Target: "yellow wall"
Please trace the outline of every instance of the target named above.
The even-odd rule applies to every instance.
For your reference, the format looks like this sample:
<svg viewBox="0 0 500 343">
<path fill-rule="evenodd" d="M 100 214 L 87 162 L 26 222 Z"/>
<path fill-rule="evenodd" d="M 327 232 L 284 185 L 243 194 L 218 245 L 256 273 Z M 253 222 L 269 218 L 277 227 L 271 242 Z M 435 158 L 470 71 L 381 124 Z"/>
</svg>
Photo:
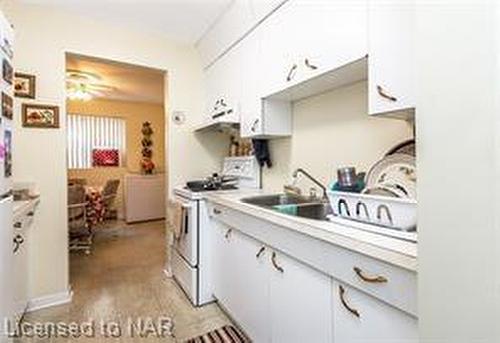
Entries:
<svg viewBox="0 0 500 343">
<path fill-rule="evenodd" d="M 88 180 L 89 185 L 98 186 L 102 186 L 109 179 L 117 178 L 121 180 L 121 184 L 118 197 L 116 201 L 116 207 L 119 211 L 119 214 L 123 214 L 123 189 L 124 175 L 127 173 L 136 173 L 140 172 L 141 146 L 142 135 L 141 130 L 143 121 L 147 121 L 151 122 L 154 132 L 152 137 L 153 141 L 153 160 L 157 167 L 156 172 L 163 172 L 165 169 L 165 119 L 163 105 L 137 102 L 133 102 L 99 99 L 95 99 L 87 102 L 81 101 L 67 101 L 67 114 L 74 114 L 91 115 L 100 116 L 119 117 L 126 120 L 126 164 L 122 167 L 105 167 L 86 169 L 70 169 L 68 172 L 68 178 L 84 178 Z"/>
</svg>

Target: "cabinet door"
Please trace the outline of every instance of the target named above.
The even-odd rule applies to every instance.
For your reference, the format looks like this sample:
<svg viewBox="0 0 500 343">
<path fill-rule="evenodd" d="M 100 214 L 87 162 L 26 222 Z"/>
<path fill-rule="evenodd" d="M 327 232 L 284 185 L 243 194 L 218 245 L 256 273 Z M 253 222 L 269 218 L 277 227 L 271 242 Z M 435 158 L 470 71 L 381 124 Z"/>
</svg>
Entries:
<svg viewBox="0 0 500 343">
<path fill-rule="evenodd" d="M 332 341 L 332 312 L 331 303 L 332 299 L 330 278 L 323 274 L 283 254 L 274 252 L 271 256 L 271 260 L 270 295 L 272 335 L 272 342 L 280 343 L 284 342 L 293 343 L 312 342 L 319 343 Z"/>
<path fill-rule="evenodd" d="M 393 307 L 357 290 L 333 280 L 333 321 L 334 342 L 351 343 L 374 342 L 409 343 L 418 343 L 418 329 L 417 319 Z"/>
<path fill-rule="evenodd" d="M 259 58 L 260 50 L 259 35 L 253 32 L 242 41 L 235 51 L 241 64 L 239 68 L 239 72 L 235 72 L 240 79 L 240 131 L 241 137 L 285 136 L 291 135 L 292 123 L 290 103 L 288 101 L 274 100 L 262 100 L 263 91 L 262 86 L 262 81 L 267 77 L 261 70 L 262 64 Z"/>
<path fill-rule="evenodd" d="M 295 1 L 290 0 L 281 7 L 261 24 L 254 33 L 259 36 L 260 46 L 259 66 L 260 88 L 263 96 L 269 95 L 285 88 L 290 84 L 292 84 L 299 69 L 298 48 L 298 43 L 297 38 L 301 28 L 294 24 L 296 22 L 295 18 L 298 14 L 294 5 Z"/>
<path fill-rule="evenodd" d="M 262 66 L 264 70 L 266 88 L 264 95 L 268 95 L 286 88 L 365 56 L 367 52 L 367 0 L 290 0 L 261 25 L 262 45 Z"/>
<path fill-rule="evenodd" d="M 233 49 L 210 66 L 205 72 L 205 122 L 221 121 L 232 122 L 239 122 L 239 105 L 238 101 L 239 95 L 239 68 L 242 63 L 238 60 L 239 54 Z M 228 113 L 221 117 L 215 118 L 213 116 L 224 111 Z M 226 111 L 231 110 L 231 114 Z"/>
<path fill-rule="evenodd" d="M 268 263 L 269 249 L 259 242 L 243 234 L 236 232 L 234 236 L 234 243 L 237 248 L 237 254 L 233 258 L 237 260 L 238 270 L 238 274 L 237 279 L 233 281 L 233 286 L 238 290 L 237 304 L 234 309 L 234 317 L 249 337 L 255 342 L 270 342 L 269 300 L 269 267 Z"/>
<path fill-rule="evenodd" d="M 238 275 L 238 267 L 237 262 L 234 257 L 237 251 L 235 247 L 233 236 L 235 230 L 217 221 L 212 221 L 213 237 L 212 269 L 213 273 L 212 280 L 213 291 L 214 295 L 224 308 L 230 311 L 236 306 L 236 299 L 238 294 L 233 284 Z"/>
<path fill-rule="evenodd" d="M 217 221 L 213 221 L 214 232 L 213 249 L 212 275 L 213 292 L 219 302 L 231 316 L 243 329 L 248 336 L 255 342 L 270 342 L 270 329 L 268 317 L 268 294 L 269 290 L 268 275 L 268 267 L 266 258 L 267 250 L 260 252 L 263 245 L 231 228 Z"/>
<path fill-rule="evenodd" d="M 203 122 L 207 123 L 212 121 L 212 116 L 215 111 L 216 104 L 219 100 L 220 89 L 220 84 L 217 78 L 220 69 L 218 64 L 214 64 L 204 71 L 204 79 L 205 101 L 205 107 L 203 115 Z"/>
<path fill-rule="evenodd" d="M 240 42 L 236 48 L 236 53 L 240 62 L 238 76 L 240 79 L 239 85 L 240 103 L 240 137 L 251 137 L 257 135 L 262 134 L 262 106 L 261 93 L 259 89 L 259 79 L 263 73 L 259 69 L 259 46 L 258 35 L 253 32 Z"/>
<path fill-rule="evenodd" d="M 368 17 L 369 29 L 369 114 L 377 114 L 411 109 L 415 107 L 414 73 L 415 43 L 414 35 L 415 21 L 414 0 L 369 0 L 369 13 Z"/>
<path fill-rule="evenodd" d="M 28 258 L 27 245 L 26 228 L 17 230 L 16 230 L 14 238 L 14 251 L 13 255 L 14 263 L 14 292 L 15 314 L 17 317 L 21 317 L 24 313 L 26 309 L 28 301 Z"/>
<path fill-rule="evenodd" d="M 367 44 L 367 0 L 292 0 L 295 14 L 292 18 L 294 27 L 301 28 L 296 34 L 297 47 L 301 50 L 296 52 L 299 68 L 294 82 L 298 83 L 366 56 L 368 51 Z"/>
</svg>

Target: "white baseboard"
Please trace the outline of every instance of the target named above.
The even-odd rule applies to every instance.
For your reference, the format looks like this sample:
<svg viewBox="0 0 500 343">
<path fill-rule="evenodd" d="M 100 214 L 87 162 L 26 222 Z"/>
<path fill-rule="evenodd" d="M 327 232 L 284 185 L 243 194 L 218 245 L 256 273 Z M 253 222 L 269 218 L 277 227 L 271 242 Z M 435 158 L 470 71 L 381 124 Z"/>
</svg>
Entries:
<svg viewBox="0 0 500 343">
<path fill-rule="evenodd" d="M 27 312 L 30 312 L 50 307 L 64 304 L 69 303 L 72 301 L 73 292 L 70 287 L 67 291 L 62 292 L 48 295 L 36 298 L 29 300 L 28 305 Z"/>
</svg>

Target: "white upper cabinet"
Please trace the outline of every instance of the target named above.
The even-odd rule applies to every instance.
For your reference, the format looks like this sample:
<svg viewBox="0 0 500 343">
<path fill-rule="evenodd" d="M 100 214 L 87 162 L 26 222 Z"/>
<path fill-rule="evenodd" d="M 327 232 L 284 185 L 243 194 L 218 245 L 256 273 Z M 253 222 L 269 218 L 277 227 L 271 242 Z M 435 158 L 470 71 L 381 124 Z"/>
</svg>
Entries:
<svg viewBox="0 0 500 343">
<path fill-rule="evenodd" d="M 264 95 L 270 95 L 311 78 L 342 66 L 353 61 L 364 57 L 367 53 L 367 7 L 366 0 L 355 0 L 351 1 L 337 0 L 290 0 L 264 22 L 261 27 L 263 57 L 261 61 L 264 75 Z"/>
<path fill-rule="evenodd" d="M 291 106 L 289 102 L 277 100 L 264 100 L 262 97 L 263 93 L 262 86 L 268 76 L 264 74 L 263 61 L 265 55 L 262 49 L 261 41 L 262 37 L 260 29 L 248 34 L 246 38 L 235 47 L 235 60 L 239 64 L 238 68 L 240 103 L 240 136 L 247 138 L 259 138 L 268 137 L 287 136 L 291 134 L 292 127 Z"/>
<path fill-rule="evenodd" d="M 373 342 L 414 343 L 418 343 L 418 323 L 417 319 L 379 300 L 342 283 L 341 282 L 333 281 L 332 293 L 334 297 L 333 302 L 333 326 L 334 338 L 333 342 L 348 343 Z"/>
<path fill-rule="evenodd" d="M 238 61 L 235 55 L 236 51 L 232 50 L 204 72 L 205 104 L 204 122 L 208 124 L 215 121 L 233 122 L 238 124 L 239 120 L 239 100 L 240 102 L 239 85 L 240 82 L 238 70 Z"/>
<path fill-rule="evenodd" d="M 401 114 L 413 113 L 415 106 L 415 90 L 414 86 L 415 78 L 415 40 L 414 36 L 415 22 L 414 0 L 369 0 L 369 14 L 368 18 L 369 26 L 369 114 L 375 115 L 384 113 Z"/>
<path fill-rule="evenodd" d="M 208 31 L 199 40 L 196 45 L 201 57 L 203 66 L 206 67 L 212 64 L 216 59 L 250 31 L 256 25 L 286 0 L 232 0 L 225 11 Z"/>
</svg>

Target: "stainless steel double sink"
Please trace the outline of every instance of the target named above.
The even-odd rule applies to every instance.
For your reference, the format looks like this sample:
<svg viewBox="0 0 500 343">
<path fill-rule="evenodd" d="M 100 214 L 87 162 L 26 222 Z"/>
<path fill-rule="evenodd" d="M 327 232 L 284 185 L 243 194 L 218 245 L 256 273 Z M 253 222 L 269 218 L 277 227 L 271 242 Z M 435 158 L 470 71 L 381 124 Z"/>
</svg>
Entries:
<svg viewBox="0 0 500 343">
<path fill-rule="evenodd" d="M 311 198 L 298 195 L 288 194 L 276 194 L 260 196 L 249 197 L 241 199 L 242 202 L 265 208 L 274 210 L 289 215 L 311 219 L 320 220 L 327 220 L 327 215 L 331 214 L 332 212 L 328 202 L 315 198 Z"/>
</svg>

